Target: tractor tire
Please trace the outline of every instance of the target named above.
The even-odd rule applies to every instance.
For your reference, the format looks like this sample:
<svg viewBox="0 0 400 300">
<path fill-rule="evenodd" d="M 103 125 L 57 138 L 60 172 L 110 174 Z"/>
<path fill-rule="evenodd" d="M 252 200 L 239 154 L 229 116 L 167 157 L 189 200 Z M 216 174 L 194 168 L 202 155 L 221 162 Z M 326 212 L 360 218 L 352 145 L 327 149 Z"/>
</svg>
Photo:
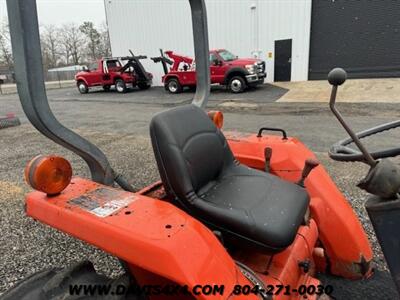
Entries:
<svg viewBox="0 0 400 300">
<path fill-rule="evenodd" d="M 143 298 L 134 294 L 132 287 L 131 289 L 132 280 L 130 276 L 125 274 L 115 279 L 110 279 L 105 276 L 97 274 L 91 262 L 85 261 L 64 269 L 52 269 L 38 272 L 28 277 L 20 282 L 1 296 L 0 300 L 51 300 L 62 299 L 67 300 L 90 299 L 114 299 L 118 300 L 127 299 L 138 300 Z M 104 291 L 109 288 L 109 292 Z"/>
<path fill-rule="evenodd" d="M 115 87 L 118 93 L 126 93 L 127 89 L 126 84 L 122 79 L 117 79 L 115 82 Z"/>
<path fill-rule="evenodd" d="M 234 76 L 229 80 L 228 85 L 229 90 L 233 93 L 243 93 L 247 86 L 245 78 L 241 76 Z"/>
<path fill-rule="evenodd" d="M 146 90 L 150 88 L 151 86 L 150 84 L 144 83 L 139 83 L 138 86 L 140 90 Z"/>
<path fill-rule="evenodd" d="M 173 94 L 177 94 L 182 92 L 183 88 L 178 79 L 176 78 L 172 78 L 168 80 L 165 85 L 166 90 Z"/>
<path fill-rule="evenodd" d="M 110 91 L 111 86 L 109 85 L 104 85 L 103 88 L 103 90 L 107 92 Z"/>
<path fill-rule="evenodd" d="M 88 85 L 83 81 L 79 81 L 77 84 L 78 90 L 81 94 L 87 94 L 89 91 Z"/>
</svg>

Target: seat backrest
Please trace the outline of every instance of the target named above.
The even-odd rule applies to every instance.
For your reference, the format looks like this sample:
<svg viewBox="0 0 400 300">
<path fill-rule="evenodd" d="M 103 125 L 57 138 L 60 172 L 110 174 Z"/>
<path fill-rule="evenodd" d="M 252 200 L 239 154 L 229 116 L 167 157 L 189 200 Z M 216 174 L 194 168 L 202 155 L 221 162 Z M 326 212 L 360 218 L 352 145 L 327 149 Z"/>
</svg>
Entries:
<svg viewBox="0 0 400 300">
<path fill-rule="evenodd" d="M 235 160 L 225 138 L 221 132 L 210 119 L 204 110 L 190 104 L 182 106 L 160 113 L 153 117 L 150 126 L 150 133 L 154 152 L 161 178 L 168 195 L 177 198 L 181 201 L 191 201 L 200 188 L 217 179 L 219 175 L 228 165 Z"/>
</svg>

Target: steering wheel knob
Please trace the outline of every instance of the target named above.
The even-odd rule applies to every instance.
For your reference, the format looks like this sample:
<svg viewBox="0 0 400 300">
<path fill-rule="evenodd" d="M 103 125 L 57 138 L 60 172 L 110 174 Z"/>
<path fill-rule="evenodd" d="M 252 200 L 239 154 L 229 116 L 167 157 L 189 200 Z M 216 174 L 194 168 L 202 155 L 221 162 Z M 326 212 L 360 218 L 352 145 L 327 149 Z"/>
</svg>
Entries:
<svg viewBox="0 0 400 300">
<path fill-rule="evenodd" d="M 331 70 L 328 75 L 328 81 L 331 85 L 335 86 L 339 86 L 343 84 L 346 80 L 347 78 L 347 74 L 345 70 L 341 68 L 335 68 Z"/>
</svg>

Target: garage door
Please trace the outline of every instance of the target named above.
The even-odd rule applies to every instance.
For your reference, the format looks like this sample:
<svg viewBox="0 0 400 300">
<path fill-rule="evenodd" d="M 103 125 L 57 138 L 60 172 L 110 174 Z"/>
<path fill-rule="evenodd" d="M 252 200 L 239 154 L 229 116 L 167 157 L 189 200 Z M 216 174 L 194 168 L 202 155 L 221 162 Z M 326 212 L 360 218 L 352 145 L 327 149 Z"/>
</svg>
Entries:
<svg viewBox="0 0 400 300">
<path fill-rule="evenodd" d="M 400 77 L 400 1 L 386 0 L 377 1 L 367 0 L 354 1 L 338 0 L 313 0 L 310 49 L 309 74 L 309 79 L 325 79 L 330 69 L 337 66 L 345 68 L 351 78 Z"/>
</svg>

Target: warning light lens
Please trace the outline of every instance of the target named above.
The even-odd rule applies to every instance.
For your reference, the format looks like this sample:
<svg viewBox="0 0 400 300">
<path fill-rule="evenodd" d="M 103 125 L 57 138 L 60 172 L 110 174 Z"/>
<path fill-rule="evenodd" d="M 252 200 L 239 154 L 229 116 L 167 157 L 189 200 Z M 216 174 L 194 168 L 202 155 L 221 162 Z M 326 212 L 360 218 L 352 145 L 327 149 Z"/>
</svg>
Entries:
<svg viewBox="0 0 400 300">
<path fill-rule="evenodd" d="M 208 115 L 212 121 L 213 121 L 217 128 L 221 129 L 223 126 L 223 113 L 220 111 L 210 111 L 209 110 Z"/>
<path fill-rule="evenodd" d="M 29 162 L 25 169 L 25 181 L 34 189 L 43 192 L 49 195 L 56 195 L 60 193 L 68 186 L 71 181 L 72 175 L 72 169 L 70 163 L 65 159 L 61 157 L 53 155 L 49 156 L 45 156 L 39 155 Z"/>
</svg>

